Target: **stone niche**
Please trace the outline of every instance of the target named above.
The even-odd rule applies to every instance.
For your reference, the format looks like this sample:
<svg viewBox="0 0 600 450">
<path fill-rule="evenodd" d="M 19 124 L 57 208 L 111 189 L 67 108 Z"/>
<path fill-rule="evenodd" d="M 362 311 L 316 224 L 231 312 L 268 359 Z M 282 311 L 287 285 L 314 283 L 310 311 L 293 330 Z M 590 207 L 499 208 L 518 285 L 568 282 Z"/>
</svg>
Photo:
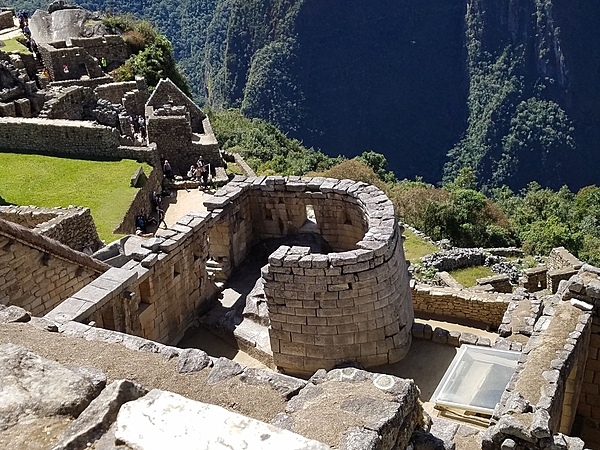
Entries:
<svg viewBox="0 0 600 450">
<path fill-rule="evenodd" d="M 320 368 L 329 369 L 343 363 L 356 363 L 368 368 L 399 361 L 406 355 L 411 343 L 411 326 L 414 318 L 407 267 L 401 239 L 402 228 L 398 226 L 392 203 L 379 188 L 359 182 L 326 178 L 237 177 L 205 204 L 217 220 L 209 235 L 211 256 L 220 263 L 226 275 L 244 259 L 254 244 L 266 239 L 305 233 L 319 234 L 333 250 L 329 254 L 312 253 L 308 247 L 282 246 L 270 255 L 262 274 L 270 321 L 269 335 L 275 365 L 287 373 L 309 376 Z"/>
</svg>

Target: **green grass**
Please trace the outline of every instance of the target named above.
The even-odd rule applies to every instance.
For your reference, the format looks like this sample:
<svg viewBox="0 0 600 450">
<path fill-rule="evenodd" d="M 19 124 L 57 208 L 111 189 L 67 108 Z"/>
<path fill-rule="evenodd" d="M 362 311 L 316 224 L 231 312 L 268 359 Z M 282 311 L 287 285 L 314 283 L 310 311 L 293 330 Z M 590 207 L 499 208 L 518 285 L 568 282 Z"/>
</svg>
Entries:
<svg viewBox="0 0 600 450">
<path fill-rule="evenodd" d="M 9 53 L 15 52 L 19 53 L 30 54 L 29 50 L 23 45 L 17 41 L 17 38 L 12 38 L 7 40 L 2 41 L 5 45 L 0 48 L 3 51 Z"/>
<path fill-rule="evenodd" d="M 416 262 L 420 261 L 420 258 L 428 254 L 434 253 L 440 249 L 432 244 L 422 239 L 406 228 L 403 233 L 406 237 L 404 244 L 405 255 L 406 259 L 411 261 Z"/>
<path fill-rule="evenodd" d="M 80 160 L 34 155 L 0 153 L 0 195 L 6 202 L 21 205 L 30 205 L 46 207 L 65 207 L 72 205 L 89 207 L 101 239 L 109 243 L 121 236 L 111 233 L 120 223 L 138 190 L 129 186 L 130 178 L 140 164 L 131 160 L 111 162 Z M 152 168 L 146 164 L 142 164 L 145 172 L 148 176 Z"/>
<path fill-rule="evenodd" d="M 496 274 L 488 267 L 482 266 L 477 266 L 449 272 L 459 283 L 465 287 L 471 287 L 476 285 L 476 279 L 491 276 Z"/>
</svg>

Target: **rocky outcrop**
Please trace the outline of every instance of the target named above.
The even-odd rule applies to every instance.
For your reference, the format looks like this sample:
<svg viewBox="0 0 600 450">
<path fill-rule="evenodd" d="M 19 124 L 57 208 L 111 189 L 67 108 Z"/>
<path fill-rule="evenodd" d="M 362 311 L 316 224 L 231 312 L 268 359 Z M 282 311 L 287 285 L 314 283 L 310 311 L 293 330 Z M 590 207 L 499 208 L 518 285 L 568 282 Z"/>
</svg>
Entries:
<svg viewBox="0 0 600 450">
<path fill-rule="evenodd" d="M 46 417 L 58 415 L 78 416 L 91 402 L 95 393 L 94 384 L 86 377 L 53 361 L 48 360 L 37 355 L 20 346 L 9 344 L 0 345 L 0 429 L 6 428 L 25 418 Z"/>
</svg>

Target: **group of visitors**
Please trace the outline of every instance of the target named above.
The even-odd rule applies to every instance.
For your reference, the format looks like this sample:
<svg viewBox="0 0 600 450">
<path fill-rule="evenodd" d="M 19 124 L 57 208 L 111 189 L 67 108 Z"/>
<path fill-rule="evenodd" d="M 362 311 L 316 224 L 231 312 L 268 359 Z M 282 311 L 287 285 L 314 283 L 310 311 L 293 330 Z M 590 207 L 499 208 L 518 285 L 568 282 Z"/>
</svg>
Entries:
<svg viewBox="0 0 600 450">
<path fill-rule="evenodd" d="M 138 140 L 143 142 L 146 139 L 147 135 L 146 118 L 142 115 L 137 116 L 135 115 L 129 115 L 128 118 L 131 125 L 134 133 L 134 137 Z"/>
<path fill-rule="evenodd" d="M 144 237 L 150 237 L 154 235 L 148 232 L 148 226 L 152 225 L 156 226 L 163 225 L 166 230 L 167 226 L 165 219 L 165 212 L 162 206 L 162 195 L 155 191 L 150 194 L 150 199 L 152 206 L 153 213 L 156 213 L 156 218 L 152 216 L 147 216 L 142 210 L 135 218 L 136 235 Z"/>
<path fill-rule="evenodd" d="M 210 174 L 210 164 L 204 162 L 203 158 L 204 157 L 200 156 L 196 164 L 192 164 L 187 174 L 187 178 L 193 181 L 201 181 L 204 189 L 208 188 L 208 182 Z"/>
</svg>

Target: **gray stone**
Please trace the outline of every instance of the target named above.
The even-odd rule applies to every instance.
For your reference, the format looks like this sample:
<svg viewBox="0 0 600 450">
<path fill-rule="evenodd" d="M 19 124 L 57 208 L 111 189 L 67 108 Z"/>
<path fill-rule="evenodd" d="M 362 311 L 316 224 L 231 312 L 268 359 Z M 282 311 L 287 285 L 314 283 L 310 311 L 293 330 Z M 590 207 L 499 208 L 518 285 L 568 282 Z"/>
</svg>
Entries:
<svg viewBox="0 0 600 450">
<path fill-rule="evenodd" d="M 436 327 L 433 332 L 432 341 L 436 343 L 445 344 L 448 342 L 449 334 L 450 333 L 446 330 L 438 327 Z"/>
<path fill-rule="evenodd" d="M 281 394 L 284 398 L 288 399 L 297 394 L 307 383 L 306 381 L 293 377 L 277 373 L 268 370 L 246 367 L 240 377 L 240 380 L 251 385 L 269 385 L 276 391 Z"/>
<path fill-rule="evenodd" d="M 458 429 L 459 424 L 442 419 L 433 417 L 432 420 L 432 425 L 430 429 L 430 433 L 434 436 L 442 441 L 445 450 L 454 450 L 455 448 L 454 437 Z"/>
<path fill-rule="evenodd" d="M 215 384 L 235 376 L 241 374 L 243 370 L 240 364 L 226 358 L 222 357 L 215 362 L 210 374 L 207 379 L 207 384 Z"/>
<path fill-rule="evenodd" d="M 506 436 L 513 436 L 520 439 L 533 443 L 534 443 L 536 439 L 531 436 L 525 424 L 524 424 L 515 417 L 508 415 L 503 415 L 500 419 L 497 425 L 493 428 L 493 432 L 496 432 Z"/>
<path fill-rule="evenodd" d="M 486 347 L 490 347 L 491 345 L 491 341 L 489 338 L 483 337 L 478 337 L 476 345 L 479 346 Z"/>
<path fill-rule="evenodd" d="M 63 434 L 59 442 L 52 450 L 73 450 L 81 448 L 85 448 L 87 444 L 96 441 L 115 422 L 119 410 L 124 403 L 137 399 L 145 395 L 148 391 L 136 383 L 126 380 L 117 380 L 112 383 L 96 398 L 89 405 L 77 419 L 70 424 Z"/>
<path fill-rule="evenodd" d="M 279 413 L 269 422 L 273 425 L 286 430 L 293 431 L 294 426 L 294 422 L 293 418 L 289 415 L 285 413 Z"/>
<path fill-rule="evenodd" d="M 377 432 L 368 429 L 355 427 L 348 430 L 344 433 L 340 441 L 339 446 L 339 450 L 380 450 L 382 440 Z"/>
<path fill-rule="evenodd" d="M 17 306 L 11 305 L 0 311 L 0 323 L 7 323 L 28 322 L 31 318 L 30 314 L 26 310 L 22 308 Z"/>
<path fill-rule="evenodd" d="M 577 275 L 573 275 L 568 282 L 568 288 L 570 291 L 578 294 L 583 292 L 585 287 L 583 280 Z"/>
<path fill-rule="evenodd" d="M 530 431 L 531 435 L 539 439 L 544 438 L 548 438 L 552 436 L 552 433 L 550 429 L 550 416 L 547 410 L 541 409 L 537 409 L 534 413 L 532 423 L 530 427 Z"/>
<path fill-rule="evenodd" d="M 457 348 L 460 344 L 460 339 L 461 333 L 462 332 L 453 330 L 449 332 L 448 339 L 448 344 L 453 346 Z"/>
<path fill-rule="evenodd" d="M 57 324 L 50 320 L 46 318 L 42 317 L 31 317 L 30 324 L 36 328 L 45 331 L 54 332 L 58 332 L 58 328 Z"/>
<path fill-rule="evenodd" d="M 200 371 L 211 365 L 211 360 L 207 353 L 201 350 L 191 348 L 193 349 L 187 349 L 180 351 L 177 368 L 179 373 L 188 373 Z"/>
<path fill-rule="evenodd" d="M 466 332 L 462 332 L 461 335 L 460 340 L 460 344 L 476 345 L 478 338 L 478 336 L 474 334 Z"/>
<path fill-rule="evenodd" d="M 107 379 L 105 373 L 101 370 L 95 367 L 91 366 L 66 366 L 70 369 L 81 375 L 87 379 L 91 382 L 95 390 L 94 396 L 98 395 L 106 387 Z"/>
<path fill-rule="evenodd" d="M 324 369 L 318 369 L 308 381 L 310 383 L 317 385 L 326 381 L 327 381 L 327 371 Z"/>
<path fill-rule="evenodd" d="M 220 448 L 254 450 L 328 450 L 329 446 L 276 427 L 226 410 L 218 406 L 196 402 L 175 394 L 158 390 L 153 390 L 145 396 L 123 405 L 117 416 L 115 438 L 132 448 L 139 450 L 164 449 L 215 449 Z"/>
<path fill-rule="evenodd" d="M 600 280 L 595 279 L 591 279 L 593 280 L 590 280 L 585 288 L 585 292 L 587 296 L 598 299 L 600 298 Z"/>
<path fill-rule="evenodd" d="M 501 450 L 513 450 L 515 449 L 517 445 L 515 441 L 512 439 L 508 438 L 503 441 L 501 445 Z"/>
<path fill-rule="evenodd" d="M 412 335 L 413 337 L 422 339 L 423 337 L 424 324 L 418 322 L 414 322 L 412 326 Z"/>
<path fill-rule="evenodd" d="M 93 385 L 86 377 L 55 362 L 41 357 L 22 347 L 12 344 L 0 345 L 0 429 L 28 416 L 43 417 L 58 415 L 69 415 L 76 417 L 86 408 L 93 398 L 95 390 Z"/>
<path fill-rule="evenodd" d="M 445 450 L 444 442 L 430 433 L 421 431 L 416 431 L 411 437 L 411 442 L 413 450 Z"/>
<path fill-rule="evenodd" d="M 160 348 L 160 353 L 164 359 L 168 361 L 175 357 L 179 356 L 180 352 L 181 354 L 181 349 L 174 347 L 169 346 L 165 346 Z"/>
</svg>

